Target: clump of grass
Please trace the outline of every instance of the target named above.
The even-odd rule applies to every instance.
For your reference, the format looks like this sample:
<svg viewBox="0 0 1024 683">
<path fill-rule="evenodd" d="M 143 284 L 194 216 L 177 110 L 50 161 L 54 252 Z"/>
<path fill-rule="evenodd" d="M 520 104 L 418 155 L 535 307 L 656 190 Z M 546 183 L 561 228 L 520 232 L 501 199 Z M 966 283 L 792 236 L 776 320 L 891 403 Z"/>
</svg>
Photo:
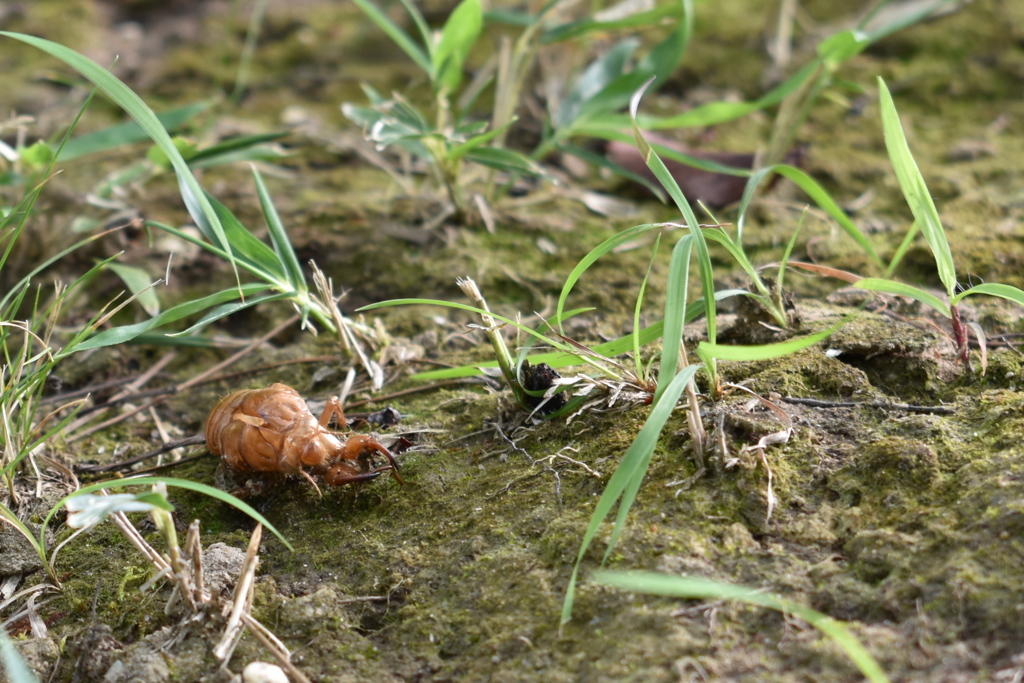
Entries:
<svg viewBox="0 0 1024 683">
<path fill-rule="evenodd" d="M 890 273 L 920 229 L 932 252 L 940 279 L 946 291 L 947 301 L 942 300 L 924 289 L 886 278 L 864 278 L 855 283 L 857 287 L 871 291 L 907 296 L 928 306 L 949 320 L 954 344 L 959 358 L 965 365 L 969 365 L 968 329 L 974 330 L 984 350 L 984 332 L 976 323 L 964 323 L 957 304 L 969 296 L 986 295 L 1002 298 L 1024 306 L 1024 290 L 1000 283 L 982 283 L 963 290 L 958 282 L 953 257 L 939 214 L 923 177 L 911 153 L 893 100 L 883 79 L 879 76 L 878 84 L 886 146 L 901 189 L 914 216 L 915 221 L 890 265 Z"/>
<path fill-rule="evenodd" d="M 563 604 L 562 623 L 568 622 L 572 615 L 577 577 L 584 557 L 604 521 L 617 504 L 618 510 L 602 563 L 607 560 L 623 528 L 667 420 L 683 393 L 687 391 L 687 422 L 699 471 L 703 468 L 703 452 L 706 432 L 701 422 L 699 402 L 692 383 L 696 373 L 702 369 L 708 376 L 713 399 L 723 392 L 716 369 L 718 360 L 755 361 L 796 353 L 827 338 L 844 322 L 818 333 L 776 344 L 756 346 L 732 346 L 717 344 L 717 311 L 713 269 L 707 249 L 706 236 L 724 234 L 715 226 L 704 227 L 699 224 L 688 201 L 656 152 L 647 142 L 637 120 L 636 115 L 643 88 L 635 94 L 630 108 L 635 140 L 649 167 L 665 188 L 684 217 L 687 234 L 680 239 L 673 251 L 664 319 L 661 362 L 652 410 L 640 432 L 627 450 L 601 495 L 583 537 Z M 682 338 L 685 317 L 678 313 L 686 309 L 689 278 L 689 264 L 692 252 L 696 253 L 708 340 L 699 343 L 695 352 L 704 364 L 688 364 Z M 735 247 L 729 251 L 748 273 L 758 276 L 740 248 L 727 239 L 722 241 Z M 744 295 L 763 300 L 761 295 L 740 289 L 734 295 Z M 559 305 L 575 280 L 570 276 Z"/>
<path fill-rule="evenodd" d="M 465 161 L 491 168 L 492 175 L 486 177 L 488 193 L 473 196 L 492 200 L 497 193 L 493 171 L 503 172 L 509 177 L 546 175 L 537 163 L 555 150 L 566 151 L 648 184 L 645 180 L 569 142 L 587 122 L 622 109 L 639 85 L 654 75 L 663 81 L 677 67 L 692 33 L 693 14 L 690 0 L 630 13 L 625 17 L 589 19 L 559 23 L 548 20 L 560 2 L 553 0 L 534 13 L 500 9 L 484 12 L 478 0 L 464 0 L 453 10 L 441 30 L 433 33 L 418 9 L 412 2 L 402 1 L 420 36 L 416 39 L 390 19 L 372 0 L 355 0 L 360 9 L 423 70 L 432 84 L 432 97 L 427 114 L 400 94 L 387 99 L 367 84 L 362 87 L 370 103 L 369 108 L 345 102 L 341 110 L 351 120 L 362 126 L 369 139 L 381 148 L 394 147 L 428 163 L 458 214 L 465 215 L 470 203 L 464 188 L 473 177 L 464 172 Z M 549 101 L 540 142 L 529 156 L 508 148 L 505 144 L 528 74 L 534 69 L 538 53 L 546 46 L 575 40 L 581 47 L 589 37 L 627 29 L 632 33 L 583 68 L 560 96 Z M 499 49 L 455 100 L 461 85 L 463 64 L 477 41 L 485 22 L 522 28 L 516 40 L 501 39 Z M 660 27 L 667 21 L 676 22 L 673 31 L 638 60 L 633 58 L 639 46 L 636 30 Z M 494 82 L 494 104 L 489 127 L 471 117 L 473 102 Z"/>
<path fill-rule="evenodd" d="M 37 37 L 8 32 L 0 32 L 4 36 L 27 43 L 61 60 L 88 79 L 132 117 L 155 144 L 177 176 L 181 196 L 190 216 L 204 237 L 198 238 L 170 226 L 154 221 L 146 224 L 163 229 L 198 245 L 229 262 L 238 282 L 237 287 L 176 306 L 145 322 L 106 330 L 83 343 L 81 350 L 122 343 L 157 328 L 206 311 L 210 311 L 194 325 L 178 334 L 186 334 L 234 312 L 268 301 L 289 301 L 301 312 L 304 324 L 311 317 L 327 330 L 335 331 L 330 311 L 312 296 L 286 232 L 259 173 L 254 170 L 254 180 L 271 241 L 270 246 L 258 239 L 226 208 L 200 186 L 177 142 L 170 137 L 158 118 L 140 97 L 113 75 L 88 58 L 62 45 Z M 258 278 L 255 282 L 241 283 L 239 268 Z"/>
<path fill-rule="evenodd" d="M 119 80 L 87 58 L 59 44 L 31 36 L 0 31 L 5 36 L 27 43 L 59 58 L 85 76 L 129 113 L 162 151 L 178 177 L 183 200 L 209 242 L 188 236 L 167 225 L 163 228 L 198 243 L 227 260 L 236 270 L 241 267 L 262 280 L 174 306 L 145 322 L 98 331 L 127 301 L 108 311 L 99 312 L 58 348 L 53 333 L 69 290 L 85 282 L 117 256 L 98 263 L 69 288 L 58 284 L 51 299 L 44 300 L 40 289 L 30 300 L 32 277 L 91 238 L 60 252 L 29 272 L 0 299 L 0 344 L 3 350 L 0 402 L 0 474 L 15 502 L 14 473 L 37 447 L 57 435 L 74 416 L 73 405 L 64 406 L 37 422 L 35 410 L 48 377 L 59 362 L 80 351 L 124 343 L 160 326 L 206 311 L 206 315 L 184 333 L 243 308 L 265 301 L 286 300 L 328 329 L 334 330 L 332 312 L 310 294 L 292 247 L 259 173 L 253 175 L 271 238 L 271 247 L 256 238 L 224 207 L 201 189 L 174 141 L 147 105 Z M 250 514 L 280 536 L 254 509 L 230 495 L 200 483 L 168 478 L 144 478 L 140 480 L 103 482 L 89 486 L 56 503 L 46 516 L 37 537 L 6 505 L 0 504 L 0 519 L 16 528 L 33 545 L 53 586 L 60 587 L 53 565 L 55 552 L 48 555 L 45 539 L 47 525 L 71 497 L 103 489 L 134 484 L 160 484 L 192 489 L 226 502 Z M 16 208 L 0 221 L 0 238 L 7 240 L 0 261 L 0 270 L 6 265 L 14 245 L 26 225 L 43 184 L 39 183 L 26 193 Z M 70 135 L 73 124 L 58 148 L 54 151 L 42 176 L 47 178 Z M 16 314 L 27 304 L 33 313 L 27 321 L 15 321 Z"/>
<path fill-rule="evenodd" d="M 432 32 L 418 8 L 411 2 L 403 0 L 403 5 L 418 29 L 420 40 L 416 40 L 394 22 L 371 0 L 354 0 L 365 14 L 424 71 L 431 83 L 433 116 L 423 114 L 416 106 L 400 95 L 387 99 L 367 84 L 362 87 L 370 102 L 369 108 L 348 103 L 341 105 L 344 115 L 364 128 L 369 139 L 382 149 L 393 146 L 429 163 L 441 186 L 446 190 L 453 212 L 465 219 L 470 206 L 464 187 L 463 167 L 466 161 L 515 175 L 545 175 L 540 167 L 527 157 L 517 152 L 491 144 L 505 133 L 515 119 L 503 121 L 487 130 L 487 124 L 474 121 L 467 117 L 468 103 L 462 107 L 453 99 L 463 80 L 463 65 L 480 34 L 483 24 L 483 11 L 479 0 L 462 0 L 451 13 L 440 32 Z M 470 87 L 474 94 L 479 92 L 480 85 L 473 83 Z"/>
</svg>

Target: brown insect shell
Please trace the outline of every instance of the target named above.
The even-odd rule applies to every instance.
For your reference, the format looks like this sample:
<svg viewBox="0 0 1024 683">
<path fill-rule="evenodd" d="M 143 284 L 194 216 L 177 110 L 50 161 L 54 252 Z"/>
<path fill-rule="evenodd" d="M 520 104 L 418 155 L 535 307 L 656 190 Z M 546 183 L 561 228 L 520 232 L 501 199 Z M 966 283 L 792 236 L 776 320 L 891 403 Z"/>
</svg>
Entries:
<svg viewBox="0 0 1024 683">
<path fill-rule="evenodd" d="M 295 390 L 285 385 L 277 383 L 261 390 L 243 390 L 226 396 L 212 410 L 206 425 L 207 444 L 212 453 L 223 456 L 228 465 L 243 471 L 280 472 L 288 474 L 298 473 L 303 467 L 322 468 L 344 450 L 344 444 L 340 439 L 322 427 L 309 410 L 304 400 Z"/>
</svg>

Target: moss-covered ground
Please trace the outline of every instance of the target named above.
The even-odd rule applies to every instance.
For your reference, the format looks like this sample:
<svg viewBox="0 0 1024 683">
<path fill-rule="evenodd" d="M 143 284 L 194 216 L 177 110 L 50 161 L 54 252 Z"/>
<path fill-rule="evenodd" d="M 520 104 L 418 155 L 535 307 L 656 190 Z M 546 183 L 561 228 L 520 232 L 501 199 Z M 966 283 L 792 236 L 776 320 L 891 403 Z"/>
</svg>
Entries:
<svg viewBox="0 0 1024 683">
<path fill-rule="evenodd" d="M 915 305 L 894 299 L 872 304 L 826 342 L 781 360 L 722 364 L 721 376 L 778 403 L 794 421 L 791 440 L 765 449 L 777 504 L 769 520 L 766 464 L 744 448 L 782 425 L 738 390 L 701 404 L 709 432 L 720 421 L 727 452 L 716 452 L 698 478 L 682 408 L 671 416 L 609 566 L 712 578 L 770 590 L 845 621 L 894 681 L 1012 681 L 1024 670 L 1024 399 L 1021 354 L 997 336 L 1023 333 L 1019 307 L 972 299 L 963 310 L 990 335 L 986 372 L 976 349 L 971 370 L 957 364 L 945 323 Z M 253 613 L 292 650 L 295 664 L 315 681 L 849 681 L 859 673 L 836 645 L 796 618 L 753 606 L 619 593 L 587 582 L 602 560 L 611 526 L 606 524 L 583 561 L 573 620 L 560 626 L 559 613 L 580 543 L 599 495 L 649 413 L 649 406 L 620 404 L 560 420 L 532 423 L 507 393 L 464 383 L 388 399 L 404 418 L 396 428 L 414 444 L 399 455 L 404 487 L 387 475 L 365 485 L 317 493 L 305 481 L 293 480 L 250 501 L 295 547 L 264 533 Z M 434 198 L 404 196 L 384 173 L 360 160 L 338 105 L 362 100 L 359 81 L 422 98 L 428 88 L 398 49 L 390 48 L 352 4 L 307 0 L 269 5 L 243 106 L 218 103 L 193 133 L 199 138 L 293 127 L 288 155 L 267 180 L 302 261 L 312 258 L 348 293 L 343 309 L 401 296 L 463 301 L 454 277 L 471 276 L 500 314 L 552 314 L 562 283 L 583 254 L 620 229 L 673 216 L 671 210 L 643 200 L 631 216 L 602 217 L 550 186 L 495 204 L 496 232 L 450 224 L 425 228 L 440 209 Z M 1024 4 L 985 0 L 892 36 L 843 66 L 841 76 L 852 88 L 831 88 L 797 135 L 808 147 L 806 169 L 828 188 L 888 260 L 912 221 L 885 155 L 873 80 L 882 74 L 894 94 L 913 150 L 939 206 L 962 280 L 1024 284 Z M 218 636 L 164 614 L 167 589 L 140 592 L 151 570 L 112 524 L 104 524 L 62 549 L 56 568 L 65 589 L 38 607 L 51 637 L 32 642 L 27 621 L 11 625 L 20 649 L 46 681 L 97 681 L 146 642 L 147 680 L 221 680 L 207 644 Z M 119 53 L 118 73 L 159 109 L 197 101 L 231 82 L 247 19 L 241 3 L 49 2 L 8 8 L 5 28 L 46 35 L 108 64 Z M 758 3 L 722 0 L 699 5 L 694 39 L 681 70 L 649 106 L 669 112 L 709 99 L 757 97 L 765 88 L 764 31 L 775 20 Z M 227 392 L 283 381 L 314 400 L 337 392 L 349 361 L 331 340 L 288 330 L 241 360 L 241 376 L 181 391 L 156 409 L 175 437 L 199 433 L 209 409 Z M 383 394 L 422 386 L 407 377 L 430 361 L 458 365 L 489 361 L 491 350 L 464 311 L 409 306 L 374 312 L 393 338 L 389 378 Z M 604 258 L 579 281 L 569 305 L 595 308 L 567 326 L 574 338 L 597 343 L 630 330 L 635 299 L 649 262 L 651 241 Z M 117 249 L 129 263 L 161 276 L 169 250 L 177 250 L 172 287 L 161 290 L 165 306 L 233 282 L 225 264 L 159 236 L 125 230 L 103 238 L 53 269 L 64 276 Z M 3 43 L 0 78 L 11 109 L 38 115 L 43 135 L 68 123 L 82 92 L 64 71 L 18 45 Z M 15 255 L 25 263 L 76 237 L 67 230 L 99 178 L 139 158 L 137 149 L 68 166 Z M 744 242 L 758 264 L 779 260 L 807 199 L 782 182 L 749 215 Z M 148 414 L 50 450 L 68 464 L 107 461 L 150 449 L 157 434 Z M 814 210 L 806 217 L 794 257 L 866 275 L 882 274 L 843 232 Z M 198 493 L 171 491 L 180 528 L 200 519 L 204 542 L 244 548 L 255 523 L 243 514 Z M 825 329 L 862 302 L 834 280 L 787 274 L 802 334 Z M 167 351 L 130 345 L 83 358 L 58 370 L 67 388 L 85 387 L 146 369 Z M 770 113 L 678 136 L 688 143 L 732 152 L 762 147 L 771 127 Z M 248 169 L 225 167 L 203 172 L 202 183 L 250 226 L 262 223 Z M 148 217 L 173 223 L 186 220 L 174 183 L 166 175 L 129 189 L 127 201 Z M 280 304 L 222 320 L 217 333 L 248 340 L 265 333 L 292 313 Z M 795 60 L 807 59 L 817 31 L 840 27 L 832 3 L 807 2 L 801 11 Z M 186 381 L 231 353 L 183 348 L 164 370 L 166 383 Z M 652 267 L 641 323 L 661 320 L 669 251 L 664 244 Z M 896 275 L 922 286 L 940 286 L 931 254 L 919 238 Z M 90 285 L 71 314 L 86 318 L 121 286 L 111 275 Z M 217 458 L 205 456 L 163 473 L 211 484 L 219 480 Z M 229 665 L 234 671 L 269 654 L 248 634 Z M 719 287 L 746 285 L 722 252 L 713 252 Z M 739 342 L 752 334 L 727 305 L 720 325 Z M 118 116 L 101 103 L 84 118 L 83 129 L 98 129 Z M 154 526 L 138 517 L 143 534 L 161 548 Z M 614 192 L 607 178 L 593 176 L 583 184 Z M 176 21 L 171 6 L 191 8 L 192 19 Z M 370 397 L 359 383 L 350 401 Z M 700 322 L 686 338 L 700 340 Z"/>
</svg>

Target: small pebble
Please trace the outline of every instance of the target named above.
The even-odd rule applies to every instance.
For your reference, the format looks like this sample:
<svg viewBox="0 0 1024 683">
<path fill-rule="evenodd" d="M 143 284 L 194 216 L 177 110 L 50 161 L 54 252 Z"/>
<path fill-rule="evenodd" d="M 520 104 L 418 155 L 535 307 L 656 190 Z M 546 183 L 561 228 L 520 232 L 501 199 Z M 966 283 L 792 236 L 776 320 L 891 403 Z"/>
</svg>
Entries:
<svg viewBox="0 0 1024 683">
<path fill-rule="evenodd" d="M 245 667 L 242 674 L 242 679 L 244 683 L 288 683 L 289 679 L 283 670 L 279 666 L 272 664 L 258 661 L 252 662 Z"/>
</svg>

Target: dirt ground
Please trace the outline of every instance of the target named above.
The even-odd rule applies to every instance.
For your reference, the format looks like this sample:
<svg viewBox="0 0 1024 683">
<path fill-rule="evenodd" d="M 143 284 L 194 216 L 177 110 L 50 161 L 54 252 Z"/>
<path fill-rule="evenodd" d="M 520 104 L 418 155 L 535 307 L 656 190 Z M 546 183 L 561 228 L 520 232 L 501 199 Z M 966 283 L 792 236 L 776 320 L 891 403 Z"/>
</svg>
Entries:
<svg viewBox="0 0 1024 683">
<path fill-rule="evenodd" d="M 560 628 L 561 604 L 594 503 L 651 409 L 639 402 L 604 405 L 568 420 L 532 421 L 498 385 L 475 379 L 422 391 L 414 372 L 487 362 L 493 354 L 470 314 L 421 305 L 368 312 L 389 333 L 383 390 L 374 395 L 361 372 L 348 399 L 350 414 L 393 406 L 403 421 L 380 432 L 412 444 L 398 455 L 404 486 L 391 476 L 318 494 L 301 479 L 272 488 L 250 501 L 295 547 L 264 532 L 252 613 L 291 650 L 293 663 L 312 681 L 850 681 L 861 676 L 837 645 L 797 618 L 747 605 L 623 594 L 587 581 L 601 562 L 611 525 L 607 523 L 583 563 L 573 619 Z M 670 418 L 625 529 L 605 566 L 711 578 L 772 591 L 844 621 L 894 681 L 1020 681 L 1024 675 L 1024 407 L 1020 309 L 980 297 L 964 304 L 963 315 L 988 333 L 987 368 L 974 348 L 970 370 L 958 363 L 944 323 L 909 301 L 878 300 L 824 343 L 780 360 L 722 364 L 722 378 L 777 401 L 793 419 L 793 438 L 765 450 L 776 505 L 769 520 L 766 465 L 744 449 L 781 425 L 743 391 L 702 402 L 703 418 L 736 457 L 713 457 L 698 478 L 681 409 Z M 436 220 L 442 198 L 428 191 L 407 195 L 363 156 L 360 132 L 340 114 L 342 102 L 365 102 L 359 83 L 422 98 L 429 90 L 414 66 L 347 2 L 270 1 L 242 101 L 214 100 L 189 134 L 206 142 L 237 134 L 286 130 L 284 159 L 261 167 L 302 263 L 311 258 L 347 293 L 342 310 L 397 297 L 465 301 L 454 278 L 470 275 L 502 315 L 552 315 L 561 286 L 576 263 L 601 241 L 628 226 L 675 218 L 671 210 L 596 173 L 558 188 L 545 184 L 494 205 L 495 231 Z M 886 156 L 873 78 L 881 74 L 892 90 L 913 150 L 941 212 L 962 281 L 1024 285 L 1024 4 L 984 0 L 889 37 L 843 66 L 839 76 L 852 87 L 829 89 L 796 137 L 806 148 L 804 167 L 829 190 L 888 261 L 912 221 Z M 270 659 L 260 642 L 247 633 L 224 671 L 210 652 L 224 625 L 219 614 L 191 623 L 163 612 L 169 589 L 147 587 L 152 568 L 113 525 L 106 522 L 61 550 L 56 569 L 64 587 L 34 605 L 49 635 L 34 639 L 28 618 L 7 625 L 18 648 L 42 681 L 230 681 L 250 661 Z M 3 4 L 1 27 L 61 41 L 112 68 L 159 112 L 231 90 L 249 18 L 250 2 L 47 1 Z M 45 456 L 70 466 L 123 460 L 154 448 L 163 428 L 172 440 L 200 433 L 208 410 L 227 392 L 282 382 L 299 389 L 315 409 L 340 388 L 353 361 L 327 335 L 313 336 L 291 324 L 209 382 L 176 392 L 150 410 L 92 433 L 73 433 L 48 445 Z M 757 2 L 699 3 L 694 37 L 677 75 L 647 106 L 663 114 L 711 100 L 757 98 L 777 77 L 763 47 L 774 13 Z M 172 284 L 159 292 L 165 306 L 232 285 L 225 263 L 157 233 L 122 229 L 73 254 L 39 279 L 70 278 L 111 253 L 159 278 L 175 250 Z M 99 181 L 142 158 L 143 146 L 70 163 L 49 189 L 16 258 L 26 265 L 81 237 L 71 229 L 77 216 L 112 220 L 85 201 Z M 28 134 L 45 137 L 67 125 L 88 91 L 69 71 L 25 47 L 7 41 L 0 52 L 0 78 L 9 112 L 37 117 Z M 209 369 L 237 349 L 124 346 L 76 358 L 58 369 L 64 392 L 91 387 L 98 403 L 113 392 L 101 385 L 166 363 L 145 388 L 174 387 Z M 617 338 L 629 329 L 654 239 L 605 257 L 578 282 L 569 305 L 594 308 L 566 328 L 584 343 Z M 758 265 L 778 261 L 808 199 L 784 181 L 757 201 L 748 218 L 744 243 Z M 179 534 L 198 518 L 204 543 L 245 550 L 254 521 L 208 496 L 172 489 Z M 863 301 L 837 281 L 792 273 L 786 277 L 803 335 L 830 327 Z M 820 211 L 808 213 L 793 257 L 876 277 L 882 272 Z M 673 132 L 684 143 L 714 151 L 753 152 L 764 145 L 773 120 L 769 111 L 714 128 Z M 249 169 L 240 164 L 202 171 L 201 184 L 263 236 L 259 206 Z M 166 174 L 133 186 L 119 199 L 145 217 L 177 225 L 187 220 L 174 180 Z M 262 337 L 293 314 L 284 304 L 267 304 L 220 321 L 216 334 L 239 343 Z M 816 40 L 841 26 L 829 2 L 806 2 L 793 60 L 808 60 Z M 24 588 L 45 579 L 6 528 L 0 532 L 0 578 Z M 653 265 L 640 323 L 656 323 L 663 311 L 670 245 L 679 233 L 668 232 Z M 941 287 L 927 245 L 919 237 L 895 275 L 920 286 Z M 123 286 L 107 273 L 80 295 L 70 320 L 86 319 Z M 69 487 L 59 468 L 47 471 L 43 494 L 18 512 L 35 523 Z M 224 480 L 216 458 L 207 455 L 159 472 L 212 485 Z M 622 195 L 629 205 L 612 216 L 596 215 L 579 202 L 580 188 Z M 729 339 L 746 344 L 761 327 L 727 305 L 720 325 Z M 120 120 L 114 106 L 97 98 L 80 125 L 87 132 Z M 713 252 L 718 288 L 747 285 L 722 252 Z M 163 541 L 141 514 L 135 523 L 157 548 Z M 426 15 L 437 23 L 450 7 L 431 1 Z M 686 330 L 688 343 L 702 338 L 699 322 Z M 34 491 L 34 474 L 25 471 L 18 485 Z M 54 544 L 71 533 L 57 523 Z M 735 221 L 735 205 L 717 217 Z"/>
</svg>

